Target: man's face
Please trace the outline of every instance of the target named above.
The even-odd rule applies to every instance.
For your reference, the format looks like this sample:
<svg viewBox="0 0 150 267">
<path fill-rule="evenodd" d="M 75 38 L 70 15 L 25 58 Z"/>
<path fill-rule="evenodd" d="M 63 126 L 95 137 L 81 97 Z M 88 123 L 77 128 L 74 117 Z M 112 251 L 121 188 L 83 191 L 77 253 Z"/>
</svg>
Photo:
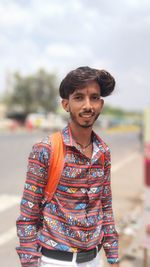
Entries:
<svg viewBox="0 0 150 267">
<path fill-rule="evenodd" d="M 84 88 L 75 90 L 69 97 L 69 99 L 64 99 L 62 100 L 62 104 L 65 110 L 70 112 L 71 119 L 74 124 L 81 127 L 86 128 L 92 127 L 95 121 L 98 117 L 102 109 L 103 105 L 103 99 L 100 98 L 100 88 L 97 82 L 91 82 L 85 87 Z"/>
</svg>

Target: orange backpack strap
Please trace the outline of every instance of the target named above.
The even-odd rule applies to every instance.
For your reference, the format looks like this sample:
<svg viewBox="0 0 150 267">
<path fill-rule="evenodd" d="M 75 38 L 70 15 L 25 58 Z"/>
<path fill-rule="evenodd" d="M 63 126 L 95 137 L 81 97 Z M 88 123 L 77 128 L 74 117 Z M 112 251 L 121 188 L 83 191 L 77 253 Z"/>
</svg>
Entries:
<svg viewBox="0 0 150 267">
<path fill-rule="evenodd" d="M 104 153 L 100 155 L 101 163 L 102 161 L 102 166 L 104 166 L 105 162 L 105 157 Z"/>
<path fill-rule="evenodd" d="M 57 132 L 53 134 L 52 134 L 50 138 L 51 146 L 51 152 L 49 166 L 48 176 L 48 180 L 47 184 L 45 188 L 45 195 L 46 199 L 50 201 L 52 198 L 57 188 L 62 172 L 64 164 L 65 152 L 65 145 L 64 145 L 61 132 Z"/>
</svg>

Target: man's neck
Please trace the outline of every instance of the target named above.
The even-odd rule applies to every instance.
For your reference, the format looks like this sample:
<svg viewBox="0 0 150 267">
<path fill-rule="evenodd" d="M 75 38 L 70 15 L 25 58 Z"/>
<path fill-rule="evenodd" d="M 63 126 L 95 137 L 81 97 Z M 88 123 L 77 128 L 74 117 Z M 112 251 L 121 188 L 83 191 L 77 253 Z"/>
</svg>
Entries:
<svg viewBox="0 0 150 267">
<path fill-rule="evenodd" d="M 86 146 L 89 142 L 91 138 L 92 128 L 93 127 L 86 128 L 79 126 L 75 126 L 77 125 L 72 122 L 69 123 L 69 124 L 71 131 L 73 137 L 75 141 L 83 145 L 84 146 Z"/>
</svg>

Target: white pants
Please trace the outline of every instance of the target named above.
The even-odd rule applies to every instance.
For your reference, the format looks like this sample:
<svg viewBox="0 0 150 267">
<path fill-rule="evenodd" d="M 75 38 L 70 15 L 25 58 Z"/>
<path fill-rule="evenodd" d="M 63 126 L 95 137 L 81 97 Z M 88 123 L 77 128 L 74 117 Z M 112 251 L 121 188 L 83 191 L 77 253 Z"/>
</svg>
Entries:
<svg viewBox="0 0 150 267">
<path fill-rule="evenodd" d="M 83 263 L 76 263 L 76 255 L 74 252 L 74 256 L 72 262 L 64 261 L 57 260 L 53 259 L 43 256 L 41 257 L 41 261 L 39 267 L 63 267 L 61 266 L 68 267 L 103 267 L 102 260 L 101 261 L 100 256 L 101 255 L 97 254 L 96 258 L 95 258 L 91 261 Z"/>
</svg>

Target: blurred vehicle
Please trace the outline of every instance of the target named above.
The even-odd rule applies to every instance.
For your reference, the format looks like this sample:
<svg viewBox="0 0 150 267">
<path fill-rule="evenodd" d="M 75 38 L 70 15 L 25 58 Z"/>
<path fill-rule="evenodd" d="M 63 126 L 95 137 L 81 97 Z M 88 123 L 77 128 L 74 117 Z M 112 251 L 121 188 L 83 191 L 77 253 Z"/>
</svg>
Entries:
<svg viewBox="0 0 150 267">
<path fill-rule="evenodd" d="M 40 126 L 40 129 L 45 130 L 50 130 L 55 131 L 63 129 L 65 127 L 66 123 L 65 119 L 64 119 L 59 115 L 52 113 L 50 113 L 46 116 L 48 117 L 44 120 L 42 122 Z"/>
<path fill-rule="evenodd" d="M 32 129 L 39 128 L 44 120 L 45 120 L 45 115 L 41 113 L 31 113 L 29 114 L 28 114 L 25 121 L 25 125 L 28 129 Z"/>
<path fill-rule="evenodd" d="M 34 129 L 49 130 L 53 131 L 61 129 L 64 127 L 66 122 L 65 121 L 61 116 L 51 112 L 47 114 L 39 113 L 31 113 L 28 115 L 27 116 L 25 123 L 26 127 L 29 129 Z"/>
</svg>

